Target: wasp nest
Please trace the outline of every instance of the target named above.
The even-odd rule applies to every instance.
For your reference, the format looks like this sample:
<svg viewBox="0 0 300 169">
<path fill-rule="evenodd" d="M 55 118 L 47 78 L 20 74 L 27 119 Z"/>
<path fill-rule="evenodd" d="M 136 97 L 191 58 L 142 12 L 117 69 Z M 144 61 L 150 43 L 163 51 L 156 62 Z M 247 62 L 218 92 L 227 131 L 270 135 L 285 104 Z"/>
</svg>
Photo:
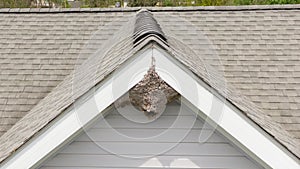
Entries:
<svg viewBox="0 0 300 169">
<path fill-rule="evenodd" d="M 123 107 L 124 106 L 129 103 L 129 102 L 139 110 L 144 112 L 144 114 L 150 118 L 154 117 L 163 112 L 163 111 L 166 106 L 166 104 L 170 102 L 179 97 L 179 94 L 159 77 L 155 70 L 155 65 L 151 66 L 147 73 L 142 80 L 129 91 L 129 99 L 121 98 L 117 101 L 119 105 Z"/>
</svg>

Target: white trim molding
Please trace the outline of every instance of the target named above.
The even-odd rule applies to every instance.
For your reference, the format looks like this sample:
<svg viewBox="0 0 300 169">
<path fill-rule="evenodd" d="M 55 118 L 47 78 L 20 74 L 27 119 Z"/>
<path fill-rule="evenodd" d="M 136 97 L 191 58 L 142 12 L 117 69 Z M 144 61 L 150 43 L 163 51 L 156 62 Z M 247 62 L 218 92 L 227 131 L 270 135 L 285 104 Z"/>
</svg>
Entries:
<svg viewBox="0 0 300 169">
<path fill-rule="evenodd" d="M 98 85 L 94 93 L 87 93 L 84 100 L 78 100 L 79 103 L 76 109 L 71 107 L 63 113 L 62 117 L 52 123 L 50 127 L 46 128 L 29 142 L 19 151 L 4 163 L 2 169 L 20 169 L 36 167 L 46 160 L 52 154 L 53 154 L 69 140 L 82 130 L 82 128 L 98 118 L 101 113 L 127 91 L 141 80 L 151 65 L 152 56 L 155 56 L 156 64 L 156 70 L 163 80 L 180 93 L 182 97 L 196 108 L 213 122 L 216 123 L 221 130 L 226 131 L 230 137 L 234 138 L 238 143 L 246 147 L 248 153 L 260 164 L 267 168 L 282 169 L 295 169 L 300 167 L 297 161 L 281 147 L 277 144 L 275 140 L 268 136 L 263 130 L 259 130 L 250 119 L 243 117 L 243 114 L 226 103 L 205 87 L 196 78 L 191 75 L 190 71 L 181 66 L 179 62 L 172 58 L 159 47 L 155 45 L 139 53 L 124 64 L 111 76 Z M 212 113 L 214 103 L 224 104 L 222 111 L 222 118 L 216 116 Z M 114 84 L 125 84 L 129 81 L 128 85 L 113 92 Z M 196 91 L 190 90 L 195 89 Z"/>
</svg>

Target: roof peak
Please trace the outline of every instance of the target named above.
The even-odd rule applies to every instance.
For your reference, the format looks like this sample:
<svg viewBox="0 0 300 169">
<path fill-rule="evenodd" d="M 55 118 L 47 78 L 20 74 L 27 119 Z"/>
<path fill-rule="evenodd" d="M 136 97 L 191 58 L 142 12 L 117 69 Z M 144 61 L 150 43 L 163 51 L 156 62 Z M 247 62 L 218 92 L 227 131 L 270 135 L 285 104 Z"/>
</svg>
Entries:
<svg viewBox="0 0 300 169">
<path fill-rule="evenodd" d="M 146 9 L 141 9 L 136 15 L 136 23 L 135 21 L 133 36 L 134 40 L 134 44 L 136 45 L 142 41 L 145 37 L 155 35 L 153 36 L 158 36 L 165 44 L 167 41 L 167 40 L 160 26 L 156 20 L 153 16 L 151 12 Z"/>
<path fill-rule="evenodd" d="M 286 5 L 255 5 L 233 6 L 206 6 L 184 7 L 138 7 L 116 8 L 0 8 L 0 13 L 91 13 L 112 12 L 136 12 L 142 10 L 148 10 L 154 12 L 175 11 L 179 12 L 192 11 L 246 11 L 269 10 L 300 10 L 300 4 L 290 4 Z"/>
</svg>

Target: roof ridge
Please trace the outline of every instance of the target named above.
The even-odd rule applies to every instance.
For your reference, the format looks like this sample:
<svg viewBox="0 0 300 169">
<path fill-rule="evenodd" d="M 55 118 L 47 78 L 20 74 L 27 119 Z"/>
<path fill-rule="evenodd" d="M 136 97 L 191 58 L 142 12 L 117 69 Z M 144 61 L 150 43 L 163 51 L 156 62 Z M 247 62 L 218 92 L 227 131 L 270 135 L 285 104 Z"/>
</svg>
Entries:
<svg viewBox="0 0 300 169">
<path fill-rule="evenodd" d="M 300 10 L 300 4 L 286 4 L 284 5 L 251 5 L 231 6 L 200 6 L 180 7 L 148 7 L 147 9 L 153 12 L 176 11 L 176 12 L 195 11 L 248 11 L 267 10 Z"/>
<path fill-rule="evenodd" d="M 133 35 L 134 43 L 135 45 L 141 42 L 139 41 L 144 38 L 142 37 L 146 37 L 149 35 L 155 35 L 159 37 L 164 43 L 167 43 L 167 39 L 166 39 L 165 35 L 160 26 L 156 20 L 153 16 L 151 12 L 146 9 L 141 9 L 136 15 L 136 22 L 135 22 Z"/>
<path fill-rule="evenodd" d="M 146 9 L 153 12 L 161 12 L 174 11 L 178 12 L 195 11 L 246 11 L 269 10 L 300 10 L 300 4 L 285 4 L 283 5 L 253 5 L 231 6 L 201 6 L 179 7 L 137 7 L 115 8 L 0 8 L 0 13 L 90 13 L 113 12 L 136 12 L 142 9 Z"/>
<path fill-rule="evenodd" d="M 107 12 L 105 13 L 112 12 L 136 12 L 140 10 L 142 8 L 140 7 L 131 7 L 129 8 L 0 8 L 0 13 L 98 13 Z"/>
</svg>

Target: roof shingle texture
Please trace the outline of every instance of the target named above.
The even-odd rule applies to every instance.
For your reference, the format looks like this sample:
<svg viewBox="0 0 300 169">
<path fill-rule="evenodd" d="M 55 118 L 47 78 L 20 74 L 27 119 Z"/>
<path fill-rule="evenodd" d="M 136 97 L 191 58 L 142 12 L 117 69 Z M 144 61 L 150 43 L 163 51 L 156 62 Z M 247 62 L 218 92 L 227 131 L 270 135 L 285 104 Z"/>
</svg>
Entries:
<svg viewBox="0 0 300 169">
<path fill-rule="evenodd" d="M 237 10 L 237 8 L 226 10 L 211 10 L 187 8 L 168 9 L 168 11 L 152 8 L 154 16 L 165 32 L 171 31 L 175 38 L 179 39 L 190 48 L 199 53 L 204 53 L 201 57 L 219 71 L 223 72 L 226 80 L 236 94 L 229 95 L 231 101 L 242 110 L 250 111 L 249 116 L 259 124 L 265 121 L 274 126 L 275 130 L 270 130 L 268 126 L 263 126 L 272 136 L 281 126 L 283 132 L 279 132 L 275 137 L 292 152 L 299 156 L 299 147 L 300 117 L 299 113 L 300 81 L 299 69 L 300 65 L 300 48 L 299 44 L 300 38 L 300 7 L 296 8 L 287 5 L 289 9 L 245 10 Z M 3 98 L 1 114 L 2 120 L 6 127 L 3 132 L 7 131 L 0 139 L 0 157 L 1 162 L 22 145 L 37 132 L 59 114 L 74 101 L 74 94 L 72 97 L 72 75 L 71 71 L 75 65 L 97 50 L 123 23 L 106 24 L 115 19 L 126 22 L 135 13 L 127 12 L 116 12 L 112 13 L 107 11 L 99 13 L 23 13 L 5 14 L 0 16 L 0 20 L 7 22 L 4 26 L 0 25 L 0 28 L 11 34 L 8 38 L 5 33 L 1 34 L 0 49 L 1 57 L 5 58 L 1 64 L 1 89 L 3 84 L 8 83 L 0 93 L 1 100 Z M 102 64 L 101 69 L 97 73 L 96 78 L 99 82 L 132 54 L 123 46 L 130 47 L 130 43 L 124 43 L 115 46 L 115 50 L 108 53 L 104 64 L 102 59 L 95 63 Z M 218 60 L 204 51 L 195 33 L 200 32 L 209 39 L 217 52 Z M 91 45 L 84 56 L 80 54 L 84 45 L 98 28 L 103 29 L 96 40 L 99 44 Z M 180 59 L 196 73 L 201 77 L 202 67 L 192 63 L 198 58 L 189 58 L 185 56 Z M 93 85 L 91 84 L 82 88 L 79 84 L 75 94 L 78 98 Z M 23 93 L 26 100 L 32 100 L 32 104 L 19 102 L 15 102 Z M 180 17 L 194 26 L 183 26 L 177 21 Z M 31 65 L 27 68 L 19 69 L 17 65 Z M 17 92 L 11 89 L 11 82 L 15 84 Z M 247 102 L 239 102 L 240 97 L 246 97 Z M 85 82 L 91 77 L 87 76 L 81 80 Z M 15 122 L 23 116 L 26 116 L 15 125 Z M 286 139 L 282 139 L 285 135 L 285 131 L 289 132 Z M 7 71 L 7 75 L 2 75 L 2 70 Z M 37 65 L 42 65 L 37 69 L 32 69 Z M 19 106 L 17 110 L 7 111 Z M 262 113 L 263 115 L 256 114 L 251 111 Z M 27 74 L 21 74 L 27 71 L 32 71 Z M 18 34 L 16 29 L 24 33 Z M 173 47 L 177 47 L 169 40 Z M 12 115 L 7 117 L 3 115 L 7 114 Z M 34 48 L 40 44 L 40 48 Z M 15 104 L 9 104 L 8 100 Z M 19 80 L 13 78 L 22 78 Z M 13 50 L 17 50 L 14 54 Z M 262 117 L 266 119 L 258 119 Z"/>
<path fill-rule="evenodd" d="M 0 109 L 0 136 L 10 128 L 42 99 L 68 75 L 73 70 L 75 65 L 82 62 L 89 53 L 94 53 L 102 43 L 112 35 L 118 26 L 110 25 L 110 27 L 104 29 L 104 26 L 115 20 L 119 20 L 122 22 L 123 18 L 128 18 L 129 13 L 82 13 L 78 14 L 74 13 L 38 14 L 30 13 L 26 14 L 22 13 L 16 14 L 11 14 L 7 13 L 0 16 Z M 84 45 L 91 37 L 93 33 L 99 29 L 103 31 L 101 36 L 95 36 L 99 38 L 94 40 L 95 44 L 86 46 Z"/>
<path fill-rule="evenodd" d="M 213 44 L 220 60 L 215 64 L 222 63 L 222 70 L 227 81 L 244 96 L 246 96 L 262 110 L 279 123 L 300 143 L 300 42 L 300 10 L 279 11 L 275 10 L 273 11 L 242 11 L 204 12 L 189 12 L 179 13 L 171 12 L 154 14 L 167 28 L 174 31 L 174 34 L 192 49 L 201 53 L 201 45 L 197 44 L 194 40 L 197 35 L 189 34 L 195 28 L 206 36 Z M 195 27 L 185 27 L 180 30 L 176 18 L 181 18 L 191 23 Z M 209 55 L 204 54 L 203 59 L 208 60 L 210 59 Z M 214 68 L 221 69 L 216 64 Z M 207 61 L 213 64 L 214 61 Z M 173 17 L 167 17 L 168 15 Z"/>
</svg>

